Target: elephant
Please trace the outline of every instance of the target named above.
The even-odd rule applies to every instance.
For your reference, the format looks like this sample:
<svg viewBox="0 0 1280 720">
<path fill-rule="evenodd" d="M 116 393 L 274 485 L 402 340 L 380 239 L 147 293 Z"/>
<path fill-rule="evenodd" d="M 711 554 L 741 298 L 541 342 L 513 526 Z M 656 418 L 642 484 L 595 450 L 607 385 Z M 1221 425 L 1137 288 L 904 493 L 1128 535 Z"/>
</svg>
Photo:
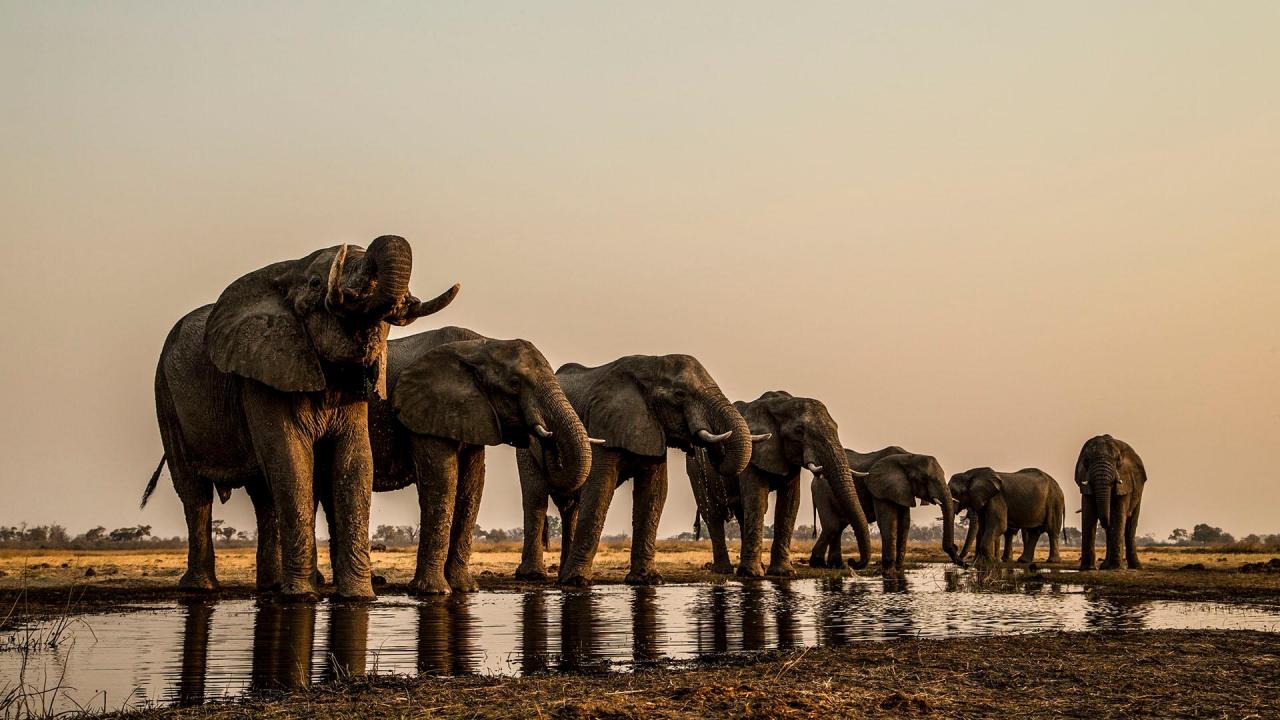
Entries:
<svg viewBox="0 0 1280 720">
<path fill-rule="evenodd" d="M 1090 439 L 1082 446 L 1075 469 L 1075 481 L 1082 495 L 1082 531 L 1083 535 L 1080 570 L 1092 570 L 1095 562 L 1094 538 L 1099 521 L 1106 532 L 1106 555 L 1100 569 L 1119 569 L 1121 548 L 1123 542 L 1128 567 L 1135 570 L 1141 567 L 1136 548 L 1135 538 L 1146 474 L 1142 460 L 1128 444 L 1105 434 Z"/>
<path fill-rule="evenodd" d="M 654 566 L 656 535 L 667 492 L 667 447 L 690 453 L 703 448 L 709 461 L 728 474 L 740 472 L 750 460 L 752 443 L 761 439 L 750 434 L 746 422 L 700 362 L 690 355 L 674 354 L 657 356 L 629 355 L 593 368 L 570 362 L 557 370 L 556 377 L 591 436 L 604 439 L 605 443 L 593 446 L 592 468 L 586 482 L 577 493 L 555 493 L 536 454 L 525 448 L 517 451 L 524 512 L 524 549 L 516 577 L 524 579 L 543 579 L 547 576 L 540 541 L 545 527 L 548 496 L 555 502 L 562 516 L 562 548 L 557 581 L 563 585 L 582 587 L 590 586 L 592 565 L 610 502 L 619 483 L 634 479 L 633 528 L 630 569 L 625 581 L 631 584 L 659 584 L 662 578 Z"/>
<path fill-rule="evenodd" d="M 142 497 L 145 506 L 166 463 L 183 504 L 188 531 L 188 566 L 179 587 L 197 592 L 217 590 L 210 517 L 214 487 L 225 503 L 233 488 L 245 486 L 254 506 L 258 526 L 257 585 L 260 590 L 278 589 L 287 598 L 315 600 L 315 509 L 317 499 L 325 503 L 335 521 L 331 547 L 337 595 L 349 598 L 372 598 L 368 527 L 373 462 L 367 420 L 369 397 L 385 394 L 385 354 L 389 325 L 405 325 L 447 307 L 459 291 L 456 285 L 432 300 L 421 302 L 408 291 L 413 255 L 405 238 L 389 235 L 376 238 L 367 249 L 345 245 L 318 250 L 302 258 L 274 263 L 235 280 L 215 302 L 188 313 L 170 331 L 160 356 L 155 381 L 157 413 L 164 454 Z"/>
<path fill-rule="evenodd" d="M 943 512 L 943 550 L 958 565 L 963 565 L 954 542 L 955 503 L 948 489 L 946 477 L 936 459 L 931 456 L 908 453 L 900 447 L 893 446 L 871 453 L 860 453 L 845 448 L 850 468 L 867 473 L 867 477 L 854 477 L 865 518 L 879 524 L 882 547 L 882 575 L 892 577 L 902 573 L 910 524 L 910 510 L 918 498 L 923 505 L 938 504 Z M 816 516 L 821 520 L 822 530 L 810 555 L 810 567 L 845 567 L 840 552 L 840 536 L 845 527 L 824 474 L 814 476 L 811 486 Z"/>
<path fill-rule="evenodd" d="M 586 480 L 591 464 L 591 440 L 543 355 L 527 340 L 493 340 L 465 328 L 447 327 L 389 341 L 387 355 L 389 399 L 370 402 L 370 432 L 374 457 L 374 492 L 391 491 L 416 483 L 421 511 L 421 525 L 416 572 L 409 591 L 422 595 L 479 589 L 468 568 L 474 523 L 483 491 L 485 446 L 507 444 L 530 450 L 547 472 L 552 487 L 559 492 L 575 492 Z"/>
<path fill-rule="evenodd" d="M 853 527 L 859 544 L 859 559 L 852 566 L 859 570 L 869 564 L 869 530 L 853 478 L 867 473 L 852 470 L 839 438 L 837 425 L 822 402 L 814 399 L 794 396 L 784 391 L 769 391 L 749 403 L 740 401 L 734 404 L 758 439 L 746 468 L 734 475 L 696 455 L 687 464 L 699 514 L 707 520 L 713 544 L 713 571 L 731 572 L 722 526 L 731 514 L 739 520 L 743 538 L 737 575 L 748 577 L 794 575 L 790 559 L 790 540 L 799 506 L 801 468 L 806 468 L 815 475 L 826 474 L 840 519 Z M 778 491 L 770 563 L 766 571 L 759 558 L 769 491 Z"/>
<path fill-rule="evenodd" d="M 1011 560 L 1011 537 L 1019 530 L 1023 530 L 1023 551 L 1018 563 L 1031 563 L 1034 559 L 1035 547 L 1042 532 L 1048 532 L 1050 548 L 1048 562 L 1060 562 L 1058 544 L 1064 522 L 1065 502 L 1062 490 L 1057 481 L 1039 468 L 1027 468 L 1011 473 L 995 471 L 986 466 L 953 475 L 949 482 L 950 492 L 961 507 L 976 515 L 976 522 L 971 520 L 964 545 L 960 554 L 963 559 L 976 537 L 977 541 L 976 565 L 986 568 L 994 564 L 1000 535 L 1005 535 L 1004 562 Z"/>
</svg>

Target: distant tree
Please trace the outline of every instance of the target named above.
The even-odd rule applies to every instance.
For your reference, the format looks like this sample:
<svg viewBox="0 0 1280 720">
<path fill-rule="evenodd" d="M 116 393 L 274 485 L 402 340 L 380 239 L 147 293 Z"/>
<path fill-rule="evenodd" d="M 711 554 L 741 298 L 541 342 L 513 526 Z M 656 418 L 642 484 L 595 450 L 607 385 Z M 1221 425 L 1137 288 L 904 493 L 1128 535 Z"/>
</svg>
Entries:
<svg viewBox="0 0 1280 720">
<path fill-rule="evenodd" d="M 41 543 L 48 540 L 48 528 L 45 526 L 34 526 L 36 527 L 25 528 L 22 539 L 28 542 Z"/>
<path fill-rule="evenodd" d="M 238 531 L 237 529 L 228 525 L 224 524 L 215 532 L 223 538 L 224 542 L 228 542 L 234 538 Z"/>
<path fill-rule="evenodd" d="M 114 542 L 123 542 L 139 540 L 149 535 L 151 531 L 151 526 L 147 525 L 138 525 L 140 526 L 120 528 L 113 530 L 109 533 L 108 538 Z"/>
<path fill-rule="evenodd" d="M 1180 528 L 1176 528 L 1171 533 L 1169 537 L 1170 542 L 1177 544 L 1185 544 L 1189 538 L 1189 535 L 1186 529 Z"/>
<path fill-rule="evenodd" d="M 107 531 L 105 527 L 101 526 L 93 528 L 86 532 L 84 536 L 85 540 L 92 542 L 97 542 L 101 541 L 106 537 Z"/>
<path fill-rule="evenodd" d="M 549 537 L 558 538 L 562 536 L 562 521 L 559 516 L 547 515 L 545 520 Z"/>
<path fill-rule="evenodd" d="M 1192 529 L 1191 538 L 1194 542 L 1207 545 L 1212 544 L 1229 544 L 1234 542 L 1234 538 L 1230 533 L 1226 533 L 1221 528 L 1202 523 L 1197 525 Z"/>
<path fill-rule="evenodd" d="M 245 531 L 239 531 L 236 536 L 236 539 L 242 541 L 246 541 L 250 540 L 249 534 Z"/>
</svg>

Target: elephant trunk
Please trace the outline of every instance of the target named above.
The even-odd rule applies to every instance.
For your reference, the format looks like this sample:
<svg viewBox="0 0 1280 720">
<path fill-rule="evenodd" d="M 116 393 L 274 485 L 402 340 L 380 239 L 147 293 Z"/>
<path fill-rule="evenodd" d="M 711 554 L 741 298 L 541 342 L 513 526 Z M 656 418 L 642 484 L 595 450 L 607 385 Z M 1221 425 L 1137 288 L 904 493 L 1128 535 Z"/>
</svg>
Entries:
<svg viewBox="0 0 1280 720">
<path fill-rule="evenodd" d="M 409 243 L 402 237 L 390 235 L 377 237 L 369 246 L 365 255 L 373 262 L 370 274 L 376 277 L 377 282 L 369 302 L 369 310 L 375 312 L 388 310 L 402 301 L 409 292 L 409 283 L 412 267 L 412 252 Z"/>
<path fill-rule="evenodd" d="M 1090 466 L 1088 473 L 1088 481 L 1095 502 L 1096 514 L 1103 529 L 1108 529 L 1111 521 L 1111 504 L 1113 489 L 1116 478 L 1116 470 L 1110 463 L 1098 462 Z"/>
<path fill-rule="evenodd" d="M 968 516 L 969 520 L 964 544 L 960 552 L 960 559 L 963 560 L 968 554 L 973 545 L 976 538 L 979 521 L 976 513 L 970 512 Z"/>
<path fill-rule="evenodd" d="M 557 382 L 552 378 L 537 387 L 535 403 L 552 435 L 541 442 L 553 442 L 558 463 L 548 474 L 549 482 L 553 489 L 562 493 L 576 492 L 586 481 L 592 465 L 592 448 L 587 431 Z"/>
<path fill-rule="evenodd" d="M 943 533 L 942 546 L 944 551 L 953 562 L 958 565 L 964 565 L 955 544 L 954 538 L 955 503 L 945 482 L 939 477 L 934 477 L 929 482 L 929 491 L 931 496 L 939 501 L 943 514 Z"/>
<path fill-rule="evenodd" d="M 707 430 L 713 434 L 732 433 L 729 437 L 708 446 L 709 456 L 722 474 L 735 477 L 745 470 L 750 460 L 752 447 L 751 432 L 744 418 L 722 394 L 717 393 L 693 404 L 690 409 L 688 422 L 691 435 L 696 436 L 699 430 Z"/>
<path fill-rule="evenodd" d="M 824 438 L 812 446 L 818 462 L 822 467 L 822 473 L 826 478 L 839 510 L 844 519 L 853 529 L 858 545 L 858 560 L 849 564 L 855 570 L 864 568 L 870 563 L 871 547 L 868 523 L 862 508 L 852 473 L 842 446 L 837 439 Z"/>
</svg>

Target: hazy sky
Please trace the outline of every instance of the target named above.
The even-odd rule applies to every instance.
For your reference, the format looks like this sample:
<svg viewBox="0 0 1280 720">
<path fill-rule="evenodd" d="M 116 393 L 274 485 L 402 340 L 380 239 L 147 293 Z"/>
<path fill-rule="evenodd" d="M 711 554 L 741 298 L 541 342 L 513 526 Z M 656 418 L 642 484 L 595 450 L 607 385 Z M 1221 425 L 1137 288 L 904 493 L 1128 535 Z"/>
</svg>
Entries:
<svg viewBox="0 0 1280 720">
<path fill-rule="evenodd" d="M 428 297 L 459 280 L 465 287 L 454 306 L 408 330 L 451 324 L 536 342 L 552 362 L 603 363 L 624 354 L 683 352 L 699 357 L 733 400 L 780 388 L 826 401 L 848 446 L 865 451 L 892 443 L 937 456 L 948 473 L 982 465 L 1043 468 L 1061 482 L 1074 512 L 1073 460 L 1087 437 L 1108 431 L 1134 445 L 1150 473 L 1139 533 L 1209 522 L 1237 533 L 1280 532 L 1276 455 L 1280 431 L 1280 3 L 795 3 L 498 4 L 60 3 L 0 3 L 0 328 L 7 350 L 0 354 L 0 524 L 61 522 L 73 531 L 147 523 L 162 535 L 186 532 L 168 477 L 145 512 L 136 502 L 161 453 L 151 392 L 156 358 L 171 324 L 245 272 L 322 247 L 396 232 L 415 245 L 414 291 Z M 491 448 L 482 526 L 520 525 L 512 449 Z M 680 457 L 673 457 L 663 536 L 689 528 L 694 506 Z M 416 522 L 416 493 L 409 489 L 374 498 L 374 523 Z M 242 492 L 214 514 L 243 529 L 253 524 Z M 606 531 L 629 530 L 630 486 L 622 488 Z M 807 479 L 801 522 L 809 522 Z"/>
</svg>

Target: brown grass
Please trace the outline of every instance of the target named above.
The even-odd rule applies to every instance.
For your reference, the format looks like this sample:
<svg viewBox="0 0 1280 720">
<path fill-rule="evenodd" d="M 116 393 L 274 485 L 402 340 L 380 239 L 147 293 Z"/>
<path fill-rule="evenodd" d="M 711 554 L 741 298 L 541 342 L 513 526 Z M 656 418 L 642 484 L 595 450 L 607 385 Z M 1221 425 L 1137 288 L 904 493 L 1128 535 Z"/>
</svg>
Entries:
<svg viewBox="0 0 1280 720">
<path fill-rule="evenodd" d="M 1148 631 L 1110 634 L 1071 633 L 951 640 L 915 640 L 770 654 L 691 669 L 659 669 L 628 674 L 543 676 L 523 678 L 377 678 L 308 690 L 273 699 L 178 710 L 154 710 L 134 715 L 139 718 L 332 718 L 405 717 L 450 718 L 596 718 L 641 719 L 879 717 L 971 718 L 988 716 L 1157 718 L 1180 717 L 1275 717 L 1280 700 L 1280 635 L 1248 632 Z"/>
</svg>

